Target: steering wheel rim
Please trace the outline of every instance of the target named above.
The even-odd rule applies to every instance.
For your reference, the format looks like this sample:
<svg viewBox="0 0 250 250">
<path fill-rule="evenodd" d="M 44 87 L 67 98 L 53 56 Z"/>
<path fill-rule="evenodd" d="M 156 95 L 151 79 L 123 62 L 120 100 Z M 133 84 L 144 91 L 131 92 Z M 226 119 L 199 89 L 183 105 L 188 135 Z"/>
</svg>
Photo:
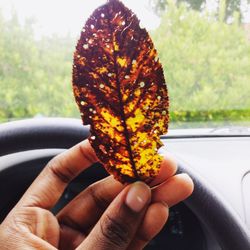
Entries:
<svg viewBox="0 0 250 250">
<path fill-rule="evenodd" d="M 190 167 L 179 161 L 179 172 L 184 172 L 189 174 L 192 178 L 195 184 L 194 194 L 184 202 L 204 224 L 213 235 L 220 245 L 222 249 L 231 250 L 243 250 L 250 249 L 250 232 L 240 217 L 227 201 L 203 178 Z M 76 119 L 56 118 L 42 118 L 38 119 L 31 119 L 7 123 L 0 125 L 0 156 L 28 150 L 54 148 L 61 149 L 69 148 L 89 136 L 89 128 L 82 125 L 80 121 Z M 4 169 L 0 167 L 0 176 Z"/>
</svg>

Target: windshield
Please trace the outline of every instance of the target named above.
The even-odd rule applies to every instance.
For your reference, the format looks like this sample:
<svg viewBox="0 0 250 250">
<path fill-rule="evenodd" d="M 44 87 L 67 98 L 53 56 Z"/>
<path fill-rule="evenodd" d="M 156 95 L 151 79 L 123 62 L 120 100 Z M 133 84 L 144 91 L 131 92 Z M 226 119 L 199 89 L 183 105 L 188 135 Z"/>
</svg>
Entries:
<svg viewBox="0 0 250 250">
<path fill-rule="evenodd" d="M 250 126 L 250 4 L 248 0 L 237 1 L 231 0 L 199 0 L 166 0 L 123 0 L 124 4 L 133 10 L 150 33 L 158 52 L 163 68 L 169 91 L 170 101 L 170 127 L 192 127 Z M 19 119 L 35 117 L 71 117 L 80 118 L 80 114 L 74 100 L 71 82 L 73 53 L 82 28 L 86 20 L 93 10 L 106 1 L 102 0 L 47 1 L 11 0 L 0 0 L 0 123 Z"/>
</svg>

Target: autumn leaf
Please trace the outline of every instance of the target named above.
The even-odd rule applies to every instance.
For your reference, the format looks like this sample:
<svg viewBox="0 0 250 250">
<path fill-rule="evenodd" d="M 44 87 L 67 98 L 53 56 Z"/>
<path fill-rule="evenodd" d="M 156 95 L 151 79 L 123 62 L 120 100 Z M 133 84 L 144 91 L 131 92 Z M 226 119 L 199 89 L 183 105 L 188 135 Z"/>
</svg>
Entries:
<svg viewBox="0 0 250 250">
<path fill-rule="evenodd" d="M 95 10 L 86 23 L 83 29 L 74 54 L 73 77 L 73 91 L 82 116 L 83 123 L 91 126 L 90 142 L 98 157 L 109 173 L 113 174 L 115 178 L 123 182 L 131 182 L 139 180 L 149 182 L 158 174 L 162 158 L 157 152 L 162 145 L 159 136 L 167 132 L 169 116 L 168 111 L 168 94 L 162 68 L 158 58 L 156 50 L 148 33 L 145 29 L 140 27 L 140 22 L 134 13 L 123 5 L 120 1 L 110 0 L 104 5 Z"/>
</svg>

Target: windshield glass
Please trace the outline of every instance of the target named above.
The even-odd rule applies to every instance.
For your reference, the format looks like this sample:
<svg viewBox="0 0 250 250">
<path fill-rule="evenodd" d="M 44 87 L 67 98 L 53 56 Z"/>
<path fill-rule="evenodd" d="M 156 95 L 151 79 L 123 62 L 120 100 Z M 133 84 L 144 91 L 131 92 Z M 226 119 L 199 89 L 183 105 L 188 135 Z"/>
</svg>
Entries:
<svg viewBox="0 0 250 250">
<path fill-rule="evenodd" d="M 132 9 L 141 20 L 142 24 L 149 30 L 160 58 L 169 90 L 171 127 L 218 127 L 230 125 L 245 126 L 250 127 L 250 4 L 248 0 L 237 1 L 231 0 L 176 0 L 123 0 L 124 4 Z M 80 114 L 74 100 L 71 83 L 73 53 L 82 28 L 86 20 L 96 7 L 106 2 L 101 0 L 48 1 L 12 0 L 0 0 L 0 123 L 8 121 L 34 117 L 71 117 L 80 118 Z"/>
</svg>

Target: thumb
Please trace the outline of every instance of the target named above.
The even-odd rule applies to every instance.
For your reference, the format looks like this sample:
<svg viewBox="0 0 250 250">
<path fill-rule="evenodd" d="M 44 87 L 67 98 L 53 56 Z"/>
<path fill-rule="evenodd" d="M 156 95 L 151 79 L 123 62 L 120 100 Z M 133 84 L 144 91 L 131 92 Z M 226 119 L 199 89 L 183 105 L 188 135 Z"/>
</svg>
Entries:
<svg viewBox="0 0 250 250">
<path fill-rule="evenodd" d="M 91 249 L 100 250 L 112 249 L 121 250 L 125 250 L 129 246 L 135 235 L 139 226 L 141 223 L 147 208 L 150 202 L 151 196 L 151 191 L 149 187 L 145 184 L 141 182 L 137 182 L 126 187 L 114 200 L 107 209 L 84 242 L 76 249 L 81 250 Z"/>
</svg>

